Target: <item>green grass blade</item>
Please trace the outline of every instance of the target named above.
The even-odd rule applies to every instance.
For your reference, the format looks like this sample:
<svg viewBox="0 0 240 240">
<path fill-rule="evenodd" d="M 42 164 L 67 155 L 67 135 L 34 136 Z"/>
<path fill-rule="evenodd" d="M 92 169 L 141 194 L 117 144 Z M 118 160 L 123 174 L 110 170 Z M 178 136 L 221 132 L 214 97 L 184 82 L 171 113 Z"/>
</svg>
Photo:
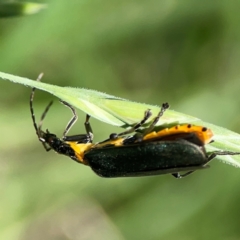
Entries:
<svg viewBox="0 0 240 240">
<path fill-rule="evenodd" d="M 67 102 L 73 106 L 102 121 L 112 125 L 123 127 L 128 127 L 132 124 L 142 119 L 144 113 L 147 109 L 151 109 L 154 117 L 159 111 L 160 107 L 144 104 L 134 102 L 107 94 L 92 90 L 68 87 L 61 87 L 32 80 L 4 73 L 0 73 L 0 78 L 31 87 L 33 87 L 48 92 L 57 97 Z M 207 151 L 224 150 L 236 152 L 240 152 L 240 135 L 231 131 L 215 125 L 201 121 L 200 119 L 187 115 L 171 110 L 167 110 L 159 123 L 164 126 L 176 124 L 191 123 L 211 128 L 214 133 L 214 143 L 207 145 Z M 240 167 L 240 156 L 219 156 L 218 159 L 223 161 L 236 167 Z"/>
<path fill-rule="evenodd" d="M 93 90 L 79 88 L 65 87 L 61 87 L 37 81 L 0 72 L 0 78 L 25 85 L 30 87 L 34 87 L 41 90 L 48 92 L 53 95 L 69 103 L 73 106 L 87 113 L 93 117 L 109 124 L 122 127 L 127 127 L 143 118 L 143 114 L 147 109 L 151 109 L 154 117 L 159 111 L 160 107 L 146 104 L 138 103 Z M 199 119 L 183 114 L 170 110 L 168 110 L 159 123 L 160 124 L 164 123 L 169 124 L 177 121 L 178 123 L 189 122 L 194 122 L 199 120 Z"/>
</svg>

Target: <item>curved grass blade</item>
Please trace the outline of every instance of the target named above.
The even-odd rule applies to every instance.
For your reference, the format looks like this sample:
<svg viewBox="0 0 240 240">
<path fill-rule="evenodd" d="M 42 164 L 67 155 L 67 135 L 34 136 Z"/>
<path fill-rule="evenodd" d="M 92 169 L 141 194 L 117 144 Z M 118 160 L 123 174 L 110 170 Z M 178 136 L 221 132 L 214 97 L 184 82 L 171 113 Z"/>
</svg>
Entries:
<svg viewBox="0 0 240 240">
<path fill-rule="evenodd" d="M 121 127 L 126 128 L 142 119 L 144 113 L 147 109 L 151 109 L 154 117 L 158 112 L 161 107 L 144 104 L 134 102 L 107 94 L 92 90 L 68 87 L 61 87 L 32 80 L 4 73 L 0 73 L 0 78 L 31 87 L 33 87 L 48 92 L 61 99 L 67 102 L 73 106 L 85 112 L 91 116 L 109 124 Z M 200 119 L 187 115 L 171 110 L 167 110 L 159 122 L 159 125 L 166 126 L 175 124 L 190 123 L 197 125 L 201 125 L 212 129 L 214 133 L 214 144 L 207 144 L 207 151 L 224 150 L 236 152 L 240 152 L 240 135 L 231 131 L 215 125 L 201 121 Z M 240 167 L 240 155 L 234 156 L 219 156 L 216 158 L 236 167 Z"/>
<path fill-rule="evenodd" d="M 160 107 L 151 105 L 133 102 L 128 100 L 93 90 L 79 88 L 65 87 L 61 87 L 20 77 L 0 72 L 0 78 L 31 87 L 34 87 L 41 90 L 48 92 L 53 95 L 67 102 L 73 106 L 85 112 L 91 116 L 99 120 L 107 123 L 112 125 L 119 126 L 124 128 L 128 127 L 132 124 L 142 119 L 144 113 L 147 109 L 151 109 L 154 117 L 159 111 Z M 178 123 L 189 122 L 194 122 L 199 120 L 199 119 L 180 113 L 176 112 L 172 110 L 168 110 L 159 123 L 160 124 L 164 123 L 169 124 L 177 121 Z"/>
</svg>

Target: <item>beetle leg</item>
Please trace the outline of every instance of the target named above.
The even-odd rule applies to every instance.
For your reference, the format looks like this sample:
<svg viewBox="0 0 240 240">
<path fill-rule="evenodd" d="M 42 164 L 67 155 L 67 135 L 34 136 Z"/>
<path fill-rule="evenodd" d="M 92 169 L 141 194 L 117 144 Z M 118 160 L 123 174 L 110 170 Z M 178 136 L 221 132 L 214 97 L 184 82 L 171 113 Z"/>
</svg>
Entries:
<svg viewBox="0 0 240 240">
<path fill-rule="evenodd" d="M 180 172 L 172 173 L 171 175 L 176 178 L 181 179 L 179 178 L 183 178 L 193 173 L 197 170 L 202 170 L 206 169 L 210 167 L 209 165 L 206 165 L 208 163 L 204 163 L 206 164 L 201 166 L 197 166 L 192 168 L 194 170 L 191 170 L 182 174 Z"/>
<path fill-rule="evenodd" d="M 185 177 L 193 173 L 195 171 L 190 171 L 183 174 L 178 173 L 180 172 L 176 173 L 173 173 L 172 176 L 178 179 Z"/>
<path fill-rule="evenodd" d="M 138 123 L 136 124 L 131 128 L 130 129 L 120 133 L 119 134 L 115 133 L 110 134 L 109 138 L 110 140 L 114 140 L 121 136 L 123 136 L 130 133 L 134 132 L 139 128 L 151 117 L 152 113 L 150 109 L 149 109 L 144 112 L 144 116 L 142 120 Z"/>
<path fill-rule="evenodd" d="M 145 129 L 146 130 L 142 133 L 136 133 L 134 136 L 134 141 L 139 142 L 141 142 L 144 136 L 151 132 L 154 128 L 158 122 L 159 120 L 163 115 L 166 110 L 170 107 L 168 103 L 163 103 L 161 108 L 158 114 L 153 120 L 149 127 Z"/>
<path fill-rule="evenodd" d="M 86 119 L 84 124 L 85 126 L 86 132 L 88 133 L 84 134 L 80 134 L 71 136 L 63 136 L 63 140 L 66 141 L 72 142 L 85 143 L 92 143 L 93 139 L 93 132 L 89 121 L 90 117 L 89 115 L 86 115 Z M 71 120 L 70 121 L 71 123 Z"/>
<path fill-rule="evenodd" d="M 148 133 L 152 131 L 158 122 L 161 117 L 162 117 L 164 113 L 170 106 L 168 103 L 163 103 L 161 108 L 158 114 L 153 120 L 150 126 L 144 131 L 143 136 L 147 135 Z"/>
<path fill-rule="evenodd" d="M 211 160 L 219 155 L 223 155 L 221 156 L 228 155 L 240 155 L 240 152 L 236 152 L 226 151 L 214 151 L 216 152 L 212 152 L 208 157 L 208 161 L 212 161 Z"/>
<path fill-rule="evenodd" d="M 90 117 L 87 113 L 86 118 L 86 120 L 84 124 L 85 126 L 86 131 L 90 141 L 92 144 L 93 139 L 93 135 L 94 137 L 93 133 L 90 123 L 89 118 L 90 120 Z"/>
</svg>

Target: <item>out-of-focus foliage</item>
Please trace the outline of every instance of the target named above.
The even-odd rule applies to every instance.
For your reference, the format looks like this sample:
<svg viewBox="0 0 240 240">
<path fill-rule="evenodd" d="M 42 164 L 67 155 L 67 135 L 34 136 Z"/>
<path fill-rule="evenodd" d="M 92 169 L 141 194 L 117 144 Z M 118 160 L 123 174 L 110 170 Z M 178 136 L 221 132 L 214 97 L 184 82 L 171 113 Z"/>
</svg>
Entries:
<svg viewBox="0 0 240 240">
<path fill-rule="evenodd" d="M 11 17 L 21 16 L 38 13 L 41 10 L 47 6 L 43 4 L 32 3 L 28 2 L 17 2 L 11 1 L 5 2 L 7 1 L 1 2 L 0 0 L 0 18 Z"/>
<path fill-rule="evenodd" d="M 239 1 L 168 1 L 160 0 L 136 1 L 98 0 L 70 1 L 60 0 L 56 1 L 45 1 L 49 7 L 38 14 L 27 17 L 0 19 L 0 71 L 35 79 L 41 71 L 45 74 L 44 81 L 61 86 L 83 87 L 97 90 L 136 101 L 157 104 L 168 101 L 175 110 L 198 117 L 205 121 L 240 132 L 239 64 L 240 58 L 240 28 Z M 46 153 L 37 140 L 32 124 L 28 105 L 30 89 L 1 80 L 0 85 L 1 132 L 0 157 L 0 187 L 1 191 L 0 206 L 0 239 L 7 239 L 174 239 L 238 239 L 240 235 L 238 218 L 240 196 L 238 192 L 240 180 L 239 170 L 213 161 L 209 170 L 200 171 L 182 180 L 177 180 L 169 176 L 142 178 L 110 179 L 102 179 L 94 175 L 90 169 L 52 152 Z M 70 117 L 70 112 L 57 102 L 52 107 L 43 126 L 61 136 L 64 128 Z M 122 131 L 93 119 L 92 124 L 96 141 L 104 139 L 112 132 Z M 40 117 L 44 108 L 52 97 L 38 91 L 35 100 L 36 117 Z M 71 133 L 84 132 L 84 114 L 79 113 L 79 120 Z"/>
</svg>

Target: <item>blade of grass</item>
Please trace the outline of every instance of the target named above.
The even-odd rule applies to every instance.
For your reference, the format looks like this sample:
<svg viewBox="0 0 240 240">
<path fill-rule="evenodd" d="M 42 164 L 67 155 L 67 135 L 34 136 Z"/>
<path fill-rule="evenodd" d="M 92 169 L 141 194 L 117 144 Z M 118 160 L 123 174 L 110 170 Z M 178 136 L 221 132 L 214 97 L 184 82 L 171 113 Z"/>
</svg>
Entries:
<svg viewBox="0 0 240 240">
<path fill-rule="evenodd" d="M 158 112 L 161 107 L 134 102 L 107 94 L 92 90 L 68 87 L 61 87 L 32 80 L 0 72 L 0 77 L 4 80 L 9 80 L 13 82 L 36 88 L 47 92 L 67 102 L 73 106 L 85 112 L 91 116 L 109 124 L 125 128 L 128 127 L 132 124 L 137 122 L 142 118 L 144 113 L 147 109 L 151 109 L 154 117 Z M 167 110 L 166 112 L 159 122 L 159 125 L 167 126 L 169 125 L 187 123 L 191 123 L 211 128 L 214 133 L 214 143 L 207 145 L 207 150 L 224 150 L 236 152 L 240 152 L 240 135 L 231 131 L 215 125 L 201 121 L 200 119 L 187 115 L 171 110 Z M 240 167 L 240 155 L 238 156 L 219 156 L 216 158 L 236 167 Z"/>
</svg>

